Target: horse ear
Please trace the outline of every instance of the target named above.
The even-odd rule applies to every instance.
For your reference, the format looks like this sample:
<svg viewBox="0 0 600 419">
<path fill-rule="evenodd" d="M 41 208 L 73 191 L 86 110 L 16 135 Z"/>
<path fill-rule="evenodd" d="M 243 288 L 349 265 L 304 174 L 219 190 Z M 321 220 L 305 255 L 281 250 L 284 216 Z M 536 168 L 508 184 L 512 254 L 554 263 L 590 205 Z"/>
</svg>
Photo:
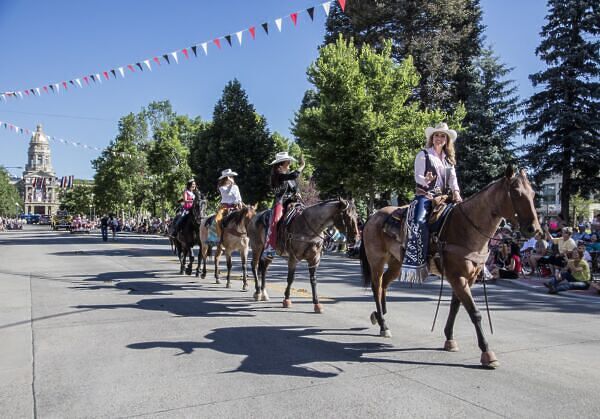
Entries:
<svg viewBox="0 0 600 419">
<path fill-rule="evenodd" d="M 505 177 L 509 179 L 510 179 L 514 176 L 515 172 L 513 167 L 512 164 L 509 164 L 506 169 L 505 172 Z"/>
<path fill-rule="evenodd" d="M 519 173 L 523 178 L 527 179 L 527 172 L 525 168 L 521 168 L 519 171 Z"/>
</svg>

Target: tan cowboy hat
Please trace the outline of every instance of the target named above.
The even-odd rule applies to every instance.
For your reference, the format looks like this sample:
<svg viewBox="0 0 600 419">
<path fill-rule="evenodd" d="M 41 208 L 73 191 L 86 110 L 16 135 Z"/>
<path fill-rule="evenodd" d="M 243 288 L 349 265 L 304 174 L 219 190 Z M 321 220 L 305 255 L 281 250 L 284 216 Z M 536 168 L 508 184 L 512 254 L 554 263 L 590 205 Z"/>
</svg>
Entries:
<svg viewBox="0 0 600 419">
<path fill-rule="evenodd" d="M 296 159 L 289 155 L 288 152 L 278 152 L 275 157 L 275 160 L 270 163 L 270 165 L 272 165 L 285 161 L 296 161 Z"/>
<path fill-rule="evenodd" d="M 425 135 L 428 140 L 429 140 L 434 133 L 439 132 L 445 133 L 453 143 L 455 141 L 457 137 L 457 133 L 455 130 L 449 129 L 448 125 L 447 124 L 442 122 L 443 123 L 439 123 L 434 127 L 427 127 L 425 130 Z"/>
<path fill-rule="evenodd" d="M 221 172 L 221 176 L 217 179 L 220 180 L 226 177 L 230 177 L 237 176 L 238 174 L 230 169 L 226 169 Z"/>
</svg>

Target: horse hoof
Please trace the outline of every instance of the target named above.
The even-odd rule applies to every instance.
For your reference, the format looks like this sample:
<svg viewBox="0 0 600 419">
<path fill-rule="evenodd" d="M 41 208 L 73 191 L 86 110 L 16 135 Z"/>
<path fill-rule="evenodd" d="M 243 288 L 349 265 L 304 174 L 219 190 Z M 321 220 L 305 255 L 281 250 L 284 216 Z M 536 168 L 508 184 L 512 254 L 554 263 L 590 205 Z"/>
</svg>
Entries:
<svg viewBox="0 0 600 419">
<path fill-rule="evenodd" d="M 253 295 L 253 297 L 255 301 L 259 301 L 261 298 L 260 294 L 259 292 L 255 292 Z"/>
<path fill-rule="evenodd" d="M 248 289 L 248 285 L 245 283 L 244 282 L 242 289 L 242 291 L 247 291 Z"/>
<path fill-rule="evenodd" d="M 447 351 L 451 352 L 455 352 L 459 351 L 459 348 L 457 342 L 454 340 L 446 340 L 444 346 L 444 350 Z"/>
<path fill-rule="evenodd" d="M 481 356 L 481 365 L 485 368 L 491 369 L 495 369 L 499 367 L 501 365 L 500 364 L 495 355 L 493 351 L 486 351 L 488 352 L 483 352 Z"/>
<path fill-rule="evenodd" d="M 215 280 L 215 284 L 221 284 L 221 282 L 218 278 L 216 279 Z"/>
<path fill-rule="evenodd" d="M 373 311 L 370 317 L 370 319 L 372 324 L 375 325 L 377 324 L 377 312 Z"/>
<path fill-rule="evenodd" d="M 226 286 L 226 288 L 231 288 L 231 286 L 230 281 L 227 281 Z"/>
<path fill-rule="evenodd" d="M 284 299 L 283 302 L 283 307 L 285 308 L 289 308 L 293 305 L 292 304 L 291 300 L 287 299 Z"/>
<path fill-rule="evenodd" d="M 262 300 L 260 301 L 269 301 L 269 296 L 267 292 L 266 293 L 266 289 L 261 295 L 260 299 Z"/>
<path fill-rule="evenodd" d="M 314 312 L 318 314 L 321 314 L 324 310 L 322 305 L 320 304 L 314 304 Z"/>
<path fill-rule="evenodd" d="M 196 271 L 195 277 L 198 278 L 199 277 L 199 273 L 197 272 Z"/>
<path fill-rule="evenodd" d="M 390 338 L 392 337 L 392 334 L 390 330 L 388 329 L 380 331 L 380 335 L 381 337 Z"/>
</svg>

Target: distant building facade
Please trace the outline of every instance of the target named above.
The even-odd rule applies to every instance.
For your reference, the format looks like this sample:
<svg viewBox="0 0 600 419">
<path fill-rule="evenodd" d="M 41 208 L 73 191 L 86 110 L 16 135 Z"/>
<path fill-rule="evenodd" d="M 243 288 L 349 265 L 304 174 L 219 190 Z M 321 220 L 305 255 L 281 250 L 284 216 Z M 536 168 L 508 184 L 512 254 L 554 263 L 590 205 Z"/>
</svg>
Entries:
<svg viewBox="0 0 600 419">
<path fill-rule="evenodd" d="M 51 152 L 47 136 L 43 133 L 41 125 L 38 125 L 36 130 L 31 138 L 28 150 L 28 160 L 23 173 L 23 177 L 18 186 L 24 205 L 24 212 L 29 214 L 54 215 L 60 206 L 59 183 L 51 163 Z"/>
<path fill-rule="evenodd" d="M 541 189 L 536 193 L 540 195 L 539 206 L 537 209 L 538 213 L 548 216 L 554 216 L 561 213 L 561 207 L 560 194 L 562 187 L 562 176 L 558 174 L 554 174 L 542 182 Z M 590 221 L 600 212 L 600 203 L 596 197 L 590 205 L 588 213 L 582 214 L 576 214 L 576 216 L 583 216 L 583 220 Z"/>
</svg>

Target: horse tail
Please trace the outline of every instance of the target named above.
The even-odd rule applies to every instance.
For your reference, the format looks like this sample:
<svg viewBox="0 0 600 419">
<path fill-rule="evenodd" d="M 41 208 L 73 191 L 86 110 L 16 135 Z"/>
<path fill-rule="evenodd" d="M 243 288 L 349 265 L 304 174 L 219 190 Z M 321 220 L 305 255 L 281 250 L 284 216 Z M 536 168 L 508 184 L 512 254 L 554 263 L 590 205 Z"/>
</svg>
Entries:
<svg viewBox="0 0 600 419">
<path fill-rule="evenodd" d="M 366 287 L 370 286 L 372 281 L 371 276 L 371 270 L 369 262 L 366 254 L 364 242 L 364 237 L 361 241 L 359 253 L 360 255 L 360 260 L 364 286 Z"/>
</svg>

